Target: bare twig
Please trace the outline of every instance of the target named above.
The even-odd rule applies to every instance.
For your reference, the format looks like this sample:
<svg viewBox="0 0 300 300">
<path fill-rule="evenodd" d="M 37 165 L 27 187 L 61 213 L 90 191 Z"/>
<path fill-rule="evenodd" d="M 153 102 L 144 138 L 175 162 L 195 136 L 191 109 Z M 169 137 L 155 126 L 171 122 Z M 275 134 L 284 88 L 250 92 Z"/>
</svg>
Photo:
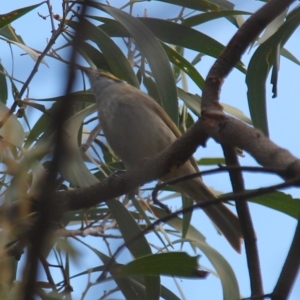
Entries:
<svg viewBox="0 0 300 300">
<path fill-rule="evenodd" d="M 164 217 L 157 220 L 143 230 L 138 234 L 119 247 L 106 265 L 103 271 L 98 280 L 98 282 L 105 280 L 106 274 L 115 262 L 116 257 L 118 256 L 121 251 L 131 243 L 138 239 L 142 236 L 155 229 L 160 223 L 165 223 L 179 215 L 191 212 L 195 209 L 202 209 L 209 206 L 214 205 L 231 200 L 232 200 L 233 196 L 231 195 L 225 195 L 218 198 L 213 199 L 201 202 L 167 215 Z M 239 193 L 234 193 L 234 201 L 245 201 L 250 198 L 252 198 L 266 194 L 267 194 L 275 190 L 280 189 L 286 188 L 291 186 L 300 180 L 300 176 L 299 178 L 292 179 L 280 184 L 275 185 L 265 188 L 256 189 L 256 190 Z"/>
<path fill-rule="evenodd" d="M 64 135 L 61 129 L 66 118 L 66 112 L 71 101 L 65 101 L 61 103 L 60 109 L 57 114 L 54 126 L 55 137 L 54 139 L 55 143 L 54 147 L 52 163 L 50 164 L 49 171 L 46 178 L 42 183 L 40 195 L 36 202 L 39 207 L 39 213 L 36 221 L 29 233 L 28 257 L 24 271 L 24 278 L 22 283 L 23 287 L 23 293 L 21 296 L 22 299 L 32 299 L 35 293 L 36 287 L 36 280 L 38 263 L 38 259 L 43 253 L 54 220 L 61 214 L 60 209 L 60 204 L 52 199 L 56 188 L 56 179 L 61 161 L 62 158 L 61 153 L 64 148 Z M 58 30 L 54 32 L 51 40 L 47 46 L 44 52 L 47 53 L 53 43 L 63 30 L 64 26 L 64 21 L 60 25 Z M 73 69 L 70 69 L 69 80 L 66 89 L 67 98 L 70 98 L 70 94 L 72 90 L 74 79 L 74 73 Z M 83 25 L 78 32 L 74 39 L 74 43 L 80 43 L 84 27 Z M 71 54 L 70 61 L 71 67 L 76 58 L 76 53 L 75 48 Z M 31 79 L 37 70 L 38 65 L 37 63 L 25 84 L 30 82 Z M 81 22 L 86 10 L 86 5 L 83 5 L 82 10 L 82 14 L 79 19 L 79 22 Z M 24 86 L 20 93 L 21 95 L 24 90 Z"/>
</svg>

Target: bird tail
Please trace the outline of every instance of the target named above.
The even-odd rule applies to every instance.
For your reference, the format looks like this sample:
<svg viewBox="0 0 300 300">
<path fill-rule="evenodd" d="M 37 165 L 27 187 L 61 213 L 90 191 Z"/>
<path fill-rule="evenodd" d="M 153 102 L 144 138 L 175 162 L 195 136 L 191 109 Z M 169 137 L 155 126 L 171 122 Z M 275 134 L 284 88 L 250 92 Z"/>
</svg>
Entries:
<svg viewBox="0 0 300 300">
<path fill-rule="evenodd" d="M 203 209 L 208 216 L 216 226 L 218 229 L 225 237 L 234 249 L 239 253 L 241 252 L 242 233 L 239 220 L 237 216 L 225 205 L 222 203 L 218 204 L 203 208 Z M 209 200 L 217 198 L 205 185 L 199 177 L 191 180 L 186 181 L 178 183 L 174 186 L 176 190 L 190 197 L 195 201 L 200 203 Z"/>
</svg>

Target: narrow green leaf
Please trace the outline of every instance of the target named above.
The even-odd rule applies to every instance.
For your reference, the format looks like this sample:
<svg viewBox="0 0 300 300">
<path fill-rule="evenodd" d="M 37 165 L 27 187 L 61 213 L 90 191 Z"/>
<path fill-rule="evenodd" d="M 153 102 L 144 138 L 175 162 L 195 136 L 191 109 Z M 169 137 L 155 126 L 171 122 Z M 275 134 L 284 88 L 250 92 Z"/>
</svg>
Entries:
<svg viewBox="0 0 300 300">
<path fill-rule="evenodd" d="M 65 148 L 61 155 L 61 160 L 60 169 L 61 173 L 65 179 L 74 185 L 82 187 L 89 186 L 99 182 L 95 176 L 90 172 L 83 160 L 78 146 L 78 133 L 84 119 L 89 115 L 96 111 L 97 107 L 95 103 L 86 108 L 76 114 L 67 120 L 64 124 L 63 128 Z"/>
<path fill-rule="evenodd" d="M 281 55 L 293 62 L 298 65 L 300 65 L 300 60 L 294 56 L 291 52 L 284 48 L 282 48 L 281 51 Z"/>
<path fill-rule="evenodd" d="M 258 48 L 252 57 L 249 65 L 246 77 L 246 81 L 248 88 L 248 100 L 251 117 L 254 126 L 260 129 L 267 135 L 269 134 L 268 127 L 266 104 L 266 80 L 269 72 L 274 63 L 276 58 L 275 53 L 276 55 L 277 46 L 283 47 L 286 42 L 299 25 L 300 13 L 300 6 L 291 12 L 287 17 L 285 21 L 275 34 L 262 44 Z"/>
<path fill-rule="evenodd" d="M 190 94 L 179 88 L 178 87 L 178 92 L 179 98 L 183 100 L 186 106 L 194 113 L 198 116 L 200 117 L 201 115 L 201 97 L 197 94 Z M 252 121 L 247 116 L 246 117 L 242 111 L 234 107 L 227 104 L 220 102 L 223 107 L 225 112 L 251 125 L 252 125 Z"/>
<path fill-rule="evenodd" d="M 128 299 L 135 299 L 138 295 L 142 300 L 145 296 L 145 291 L 138 288 L 137 289 L 134 283 L 133 283 L 131 278 L 121 278 L 115 275 L 117 268 L 118 264 L 114 261 L 109 271 L 119 288 L 127 300 Z M 105 266 L 111 259 L 111 258 L 96 249 L 85 243 L 81 240 L 77 238 L 76 239 L 76 240 L 84 245 L 96 254 L 102 261 L 104 265 L 103 266 L 95 267 L 84 272 L 75 275 L 70 278 L 75 278 L 83 275 L 87 275 L 91 273 L 92 272 L 100 272 L 104 271 L 105 267 Z"/>
<path fill-rule="evenodd" d="M 102 69 L 107 70 L 110 72 L 112 72 L 103 54 L 91 45 L 85 42 L 82 42 L 78 48 L 79 53 L 88 61 L 89 60 L 91 60 L 94 65 L 99 69 Z"/>
<path fill-rule="evenodd" d="M 9 13 L 0 15 L 0 28 L 2 28 L 6 26 L 12 22 L 26 14 L 32 10 L 36 8 L 42 4 L 47 2 L 44 1 L 38 4 L 26 7 L 21 8 L 10 12 Z"/>
<path fill-rule="evenodd" d="M 198 265 L 197 261 L 198 257 L 192 257 L 187 254 L 183 252 L 170 252 L 166 253 L 160 253 L 158 254 L 145 256 L 137 259 L 119 268 L 119 276 L 138 275 L 147 275 L 145 276 L 154 275 L 158 276 L 163 275 L 176 276 L 192 278 L 201 278 L 206 277 L 201 275 L 198 270 Z"/>
<path fill-rule="evenodd" d="M 209 1 L 205 0 L 155 0 L 157 1 L 164 2 L 193 9 L 202 11 L 213 10 L 219 10 L 220 8 L 219 6 Z"/>
<path fill-rule="evenodd" d="M 81 25 L 85 28 L 85 32 L 86 34 L 85 38 L 90 40 L 96 43 L 99 48 L 101 49 L 102 53 L 106 60 L 106 62 L 115 76 L 126 81 L 135 87 L 139 88 L 139 84 L 134 72 L 128 60 L 120 49 L 108 35 L 99 28 L 90 22 L 85 19 Z M 68 21 L 67 24 L 76 30 L 78 26 L 78 22 Z"/>
<path fill-rule="evenodd" d="M 191 210 L 191 212 L 184 214 L 183 217 L 182 237 L 183 239 L 187 237 L 186 236 L 188 232 L 191 221 L 192 215 L 193 212 Z M 182 205 L 183 209 L 189 207 L 193 205 L 194 203 L 193 199 L 190 198 L 183 195 L 182 196 Z"/>
<path fill-rule="evenodd" d="M 7 40 L 7 42 L 15 45 L 19 47 L 23 50 L 36 62 L 39 57 L 41 55 L 34 50 L 26 45 L 22 43 L 16 42 L 11 40 Z M 45 59 L 42 59 L 41 63 L 42 63 L 49 67 L 46 62 Z"/>
<path fill-rule="evenodd" d="M 220 158 L 218 157 L 214 157 L 216 158 L 202 158 L 199 160 L 197 160 L 197 164 L 200 165 L 212 165 L 225 164 L 226 162 L 225 163 L 225 158 L 220 157 Z"/>
<path fill-rule="evenodd" d="M 88 102 L 95 103 L 95 98 L 94 94 L 90 92 L 78 91 L 79 92 L 75 92 L 70 95 L 72 103 L 73 101 Z M 40 98 L 31 98 L 31 100 L 43 102 L 47 102 L 49 101 L 53 102 L 53 101 L 57 102 L 64 101 L 66 100 L 66 96 L 57 96 L 59 97 Z"/>
<path fill-rule="evenodd" d="M 224 300 L 240 299 L 240 295 L 238 283 L 235 275 L 233 270 L 230 265 L 221 254 L 207 244 L 199 240 L 193 240 L 192 242 L 194 246 L 199 248 L 207 257 L 210 261 L 216 270 L 220 278 L 223 290 L 223 296 Z"/>
<path fill-rule="evenodd" d="M 92 5 L 101 9 L 113 16 L 117 21 L 121 23 L 128 32 L 134 39 L 143 55 L 145 56 L 150 67 L 157 86 L 163 108 L 171 118 L 176 125 L 178 125 L 178 105 L 176 85 L 172 70 L 168 59 L 162 47 L 156 38 L 150 30 L 140 22 L 140 20 L 118 9 L 109 6 L 103 5 L 93 2 L 89 2 L 89 4 L 93 3 Z"/>
<path fill-rule="evenodd" d="M 163 43 L 161 43 L 171 63 L 172 63 L 185 73 L 195 82 L 198 87 L 202 90 L 204 83 L 204 79 L 199 73 L 195 67 L 190 63 L 181 55 L 170 47 Z"/>
<path fill-rule="evenodd" d="M 213 57 L 218 58 L 224 49 L 225 48 L 222 44 L 208 36 L 196 30 L 184 25 L 164 20 L 152 18 L 136 18 L 140 21 L 150 29 L 157 38 L 167 43 L 168 43 L 186 48 L 206 54 Z M 104 31 L 110 36 L 118 37 L 123 36 L 128 36 L 128 32 L 118 26 L 119 25 L 110 21 L 107 22 L 99 27 Z M 247 73 L 244 66 L 240 61 L 236 66 L 237 69 L 244 73 Z M 104 21 L 103 17 L 101 21 Z"/>
<path fill-rule="evenodd" d="M 182 24 L 191 27 L 216 19 L 221 18 L 228 16 L 243 15 L 251 15 L 252 13 L 244 11 L 234 10 L 222 10 L 220 11 L 208 12 L 199 14 L 185 19 L 182 22 Z"/>
<path fill-rule="evenodd" d="M 6 77 L 3 73 L 0 73 L 0 102 L 4 103 L 2 104 L 6 104 L 6 103 L 8 96 L 8 91 Z M 0 62 L 0 71 L 3 72 L 4 72 L 4 69 L 2 64 Z"/>
<path fill-rule="evenodd" d="M 24 148 L 28 148 L 36 141 L 39 136 L 44 135 L 47 140 L 53 131 L 52 128 L 53 121 L 57 112 L 60 108 L 60 101 L 65 101 L 67 97 L 63 96 L 58 96 L 60 97 L 56 97 L 37 99 L 30 99 L 37 101 L 55 101 L 52 107 L 38 119 L 34 126 L 30 131 L 25 141 Z M 94 94 L 89 93 L 79 92 L 75 92 L 70 95 L 72 100 L 75 112 L 82 108 L 82 102 L 95 102 Z M 69 117 L 71 117 L 71 113 L 68 111 Z"/>
<path fill-rule="evenodd" d="M 114 199 L 110 199 L 112 200 L 107 201 L 107 205 L 111 211 L 117 222 L 120 230 L 124 239 L 127 244 L 127 247 L 136 259 L 137 258 L 152 254 L 151 249 L 144 235 L 137 239 L 136 236 L 140 234 L 141 230 L 137 223 L 125 207 L 118 201 Z M 160 291 L 160 280 L 159 276 L 151 276 L 147 278 L 144 277 L 147 296 L 148 299 L 159 299 Z"/>
<path fill-rule="evenodd" d="M 206 242 L 204 236 L 196 229 L 190 224 L 188 231 L 186 235 L 186 239 L 190 241 L 192 246 L 198 248 L 205 254 L 212 264 L 216 270 L 220 278 L 223 290 L 224 298 L 226 300 L 239 299 L 239 289 L 237 280 L 233 271 L 229 263 L 225 260 L 223 256 L 210 246 Z M 180 232 L 182 232 L 182 220 L 179 218 L 166 222 Z M 160 218 L 166 215 L 166 212 L 154 206 L 151 206 L 152 211 L 154 212 L 156 216 Z"/>
<path fill-rule="evenodd" d="M 299 218 L 300 212 L 300 199 L 296 199 L 291 196 L 291 195 L 278 191 L 272 193 L 251 199 L 248 200 L 251 202 L 256 203 L 276 210 L 291 216 L 297 219 Z"/>
</svg>

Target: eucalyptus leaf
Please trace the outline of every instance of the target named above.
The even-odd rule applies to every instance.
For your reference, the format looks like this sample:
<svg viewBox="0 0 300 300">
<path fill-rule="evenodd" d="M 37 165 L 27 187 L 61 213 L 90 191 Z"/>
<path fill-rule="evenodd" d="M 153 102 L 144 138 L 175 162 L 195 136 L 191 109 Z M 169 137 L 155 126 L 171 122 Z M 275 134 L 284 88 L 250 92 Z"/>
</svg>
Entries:
<svg viewBox="0 0 300 300">
<path fill-rule="evenodd" d="M 0 134 L 6 143 L 7 142 L 17 147 L 21 147 L 23 143 L 25 138 L 25 134 L 24 130 L 22 126 L 15 115 L 11 114 L 10 116 L 5 123 L 0 129 Z M 10 111 L 4 104 L 0 102 L 0 120 L 3 120 L 10 112 Z"/>
</svg>

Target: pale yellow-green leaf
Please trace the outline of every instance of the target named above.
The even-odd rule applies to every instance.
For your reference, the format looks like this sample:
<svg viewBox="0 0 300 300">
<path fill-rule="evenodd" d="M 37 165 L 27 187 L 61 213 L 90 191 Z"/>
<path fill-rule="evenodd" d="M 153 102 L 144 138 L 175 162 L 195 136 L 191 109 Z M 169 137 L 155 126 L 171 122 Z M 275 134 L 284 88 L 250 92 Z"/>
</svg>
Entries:
<svg viewBox="0 0 300 300">
<path fill-rule="evenodd" d="M 22 49 L 35 61 L 39 58 L 40 54 L 36 52 L 36 51 L 29 47 L 25 45 L 11 40 L 7 40 L 8 42 L 16 45 Z M 48 68 L 49 67 L 45 60 L 43 58 L 41 62 L 41 63 L 45 64 Z"/>
<path fill-rule="evenodd" d="M 20 148 L 23 143 L 25 138 L 25 133 L 23 129 L 23 128 L 18 120 L 15 115 L 11 115 L 0 129 L 0 135 L 3 139 L 4 141 L 9 143 Z M 9 113 L 9 109 L 2 103 L 0 103 L 0 120 L 4 120 L 2 119 Z"/>
</svg>

